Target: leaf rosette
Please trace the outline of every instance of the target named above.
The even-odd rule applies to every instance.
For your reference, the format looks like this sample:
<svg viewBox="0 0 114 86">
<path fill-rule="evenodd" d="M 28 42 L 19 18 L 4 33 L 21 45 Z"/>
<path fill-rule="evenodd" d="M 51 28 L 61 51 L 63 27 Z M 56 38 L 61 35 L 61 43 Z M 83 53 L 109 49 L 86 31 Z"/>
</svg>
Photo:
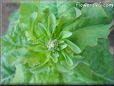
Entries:
<svg viewBox="0 0 114 86">
<path fill-rule="evenodd" d="M 110 82 L 112 81 L 108 79 L 103 76 L 101 76 L 94 71 L 92 69 L 89 65 L 89 62 L 85 62 L 84 59 L 88 55 L 83 55 L 87 46 L 97 46 L 97 42 L 98 38 L 107 38 L 111 24 L 109 23 L 111 22 L 110 17 L 101 5 L 98 7 L 93 7 L 89 8 L 85 7 L 79 8 L 81 7 L 76 6 L 76 3 L 71 1 L 65 2 L 66 1 L 60 2 L 59 2 L 55 0 L 51 3 L 42 2 L 34 3 L 21 3 L 20 9 L 15 13 L 11 16 L 10 21 L 8 32 L 3 36 L 2 41 L 3 48 L 2 49 L 2 69 L 3 77 L 2 82 L 5 83 L 38 83 L 42 84 L 53 83 L 51 84 L 60 83 L 99 83 Z"/>
</svg>

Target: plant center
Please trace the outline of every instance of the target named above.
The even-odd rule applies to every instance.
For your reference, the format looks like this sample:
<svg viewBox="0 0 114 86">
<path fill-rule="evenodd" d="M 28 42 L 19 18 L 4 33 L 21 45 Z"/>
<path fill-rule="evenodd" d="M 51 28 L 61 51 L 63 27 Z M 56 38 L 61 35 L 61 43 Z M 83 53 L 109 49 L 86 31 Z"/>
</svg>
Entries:
<svg viewBox="0 0 114 86">
<path fill-rule="evenodd" d="M 53 40 L 49 40 L 47 44 L 47 47 L 49 51 L 54 50 L 57 48 L 58 44 L 57 40 L 55 39 Z"/>
</svg>

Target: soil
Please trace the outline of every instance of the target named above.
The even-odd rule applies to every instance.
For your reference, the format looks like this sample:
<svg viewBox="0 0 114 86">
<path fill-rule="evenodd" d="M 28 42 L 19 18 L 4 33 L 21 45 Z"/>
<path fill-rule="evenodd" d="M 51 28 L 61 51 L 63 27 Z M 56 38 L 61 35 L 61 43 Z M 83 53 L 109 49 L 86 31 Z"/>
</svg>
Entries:
<svg viewBox="0 0 114 86">
<path fill-rule="evenodd" d="M 7 30 L 9 22 L 8 19 L 11 13 L 16 11 L 18 9 L 19 5 L 18 3 L 2 3 L 2 31 L 0 35 L 6 34 L 5 33 Z"/>
</svg>

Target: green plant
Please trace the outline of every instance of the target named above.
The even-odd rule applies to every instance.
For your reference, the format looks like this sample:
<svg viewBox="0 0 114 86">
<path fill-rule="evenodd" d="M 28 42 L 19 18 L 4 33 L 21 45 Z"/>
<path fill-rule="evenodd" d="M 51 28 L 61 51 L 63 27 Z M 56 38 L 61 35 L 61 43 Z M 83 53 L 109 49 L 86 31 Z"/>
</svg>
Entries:
<svg viewBox="0 0 114 86">
<path fill-rule="evenodd" d="M 113 78 L 109 76 L 113 76 L 112 59 L 111 55 L 108 53 L 107 41 L 105 41 L 109 33 L 109 29 L 111 26 L 111 18 L 102 6 L 94 7 L 88 8 L 90 7 L 82 7 L 76 6 L 76 2 L 60 2 L 54 1 L 51 3 L 41 3 L 43 2 L 35 3 L 21 3 L 20 9 L 10 17 L 10 22 L 8 32 L 3 36 L 2 41 L 2 78 L 2 83 L 14 83 L 18 84 L 22 83 L 43 84 L 59 84 L 57 83 L 65 84 L 69 84 L 98 83 L 113 83 Z M 98 42 L 99 37 L 101 42 L 99 44 Z M 110 71 L 106 71 L 107 68 Z M 103 43 L 104 45 L 106 47 L 103 47 Z M 106 63 L 101 63 L 104 61 Z M 107 66 L 102 66 L 105 64 Z"/>
</svg>

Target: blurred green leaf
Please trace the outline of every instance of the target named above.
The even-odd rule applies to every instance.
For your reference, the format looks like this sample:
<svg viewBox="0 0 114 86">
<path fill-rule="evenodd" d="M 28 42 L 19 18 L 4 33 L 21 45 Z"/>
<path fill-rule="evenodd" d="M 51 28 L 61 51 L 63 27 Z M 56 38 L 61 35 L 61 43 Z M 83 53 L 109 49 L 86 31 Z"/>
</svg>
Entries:
<svg viewBox="0 0 114 86">
<path fill-rule="evenodd" d="M 99 39 L 98 41 L 98 45 L 97 45 L 93 47 L 88 47 L 84 50 L 83 55 L 85 58 L 84 57 L 85 62 L 89 63 L 91 68 L 92 69 L 96 72 L 99 73 L 99 74 L 104 76 L 105 77 L 106 77 L 111 80 L 111 79 L 114 80 L 113 75 L 114 77 L 113 59 L 114 60 L 113 56 L 110 54 L 108 50 L 109 46 L 108 40 L 103 39 Z M 92 59 L 90 58 L 93 57 Z"/>
</svg>

